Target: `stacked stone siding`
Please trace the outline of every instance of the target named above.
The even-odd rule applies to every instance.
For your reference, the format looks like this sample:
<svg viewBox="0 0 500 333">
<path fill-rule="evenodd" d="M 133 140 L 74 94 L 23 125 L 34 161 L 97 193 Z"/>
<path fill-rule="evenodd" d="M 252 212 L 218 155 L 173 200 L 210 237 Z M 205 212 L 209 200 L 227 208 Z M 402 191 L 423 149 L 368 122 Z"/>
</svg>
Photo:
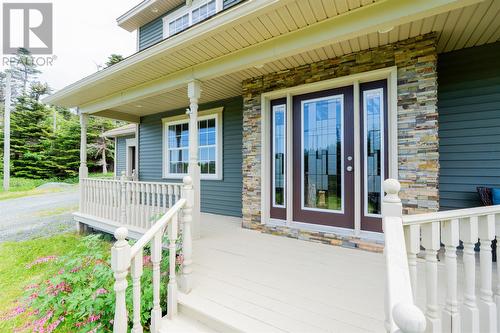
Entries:
<svg viewBox="0 0 500 333">
<path fill-rule="evenodd" d="M 436 211 L 438 207 L 438 174 L 439 168 L 438 147 L 437 88 L 437 75 L 436 70 L 437 58 L 435 33 L 431 33 L 384 46 L 310 64 L 250 79 L 243 82 L 243 220 L 243 227 L 257 229 L 273 233 L 285 234 L 291 237 L 304 238 L 330 243 L 347 242 L 346 246 L 360 247 L 357 240 L 340 238 L 322 233 L 312 233 L 282 228 L 271 228 L 261 224 L 261 147 L 261 94 L 271 91 L 393 66 L 397 66 L 398 86 L 398 151 L 399 179 L 402 185 L 401 197 L 403 201 L 404 211 L 409 214 L 420 212 Z"/>
</svg>

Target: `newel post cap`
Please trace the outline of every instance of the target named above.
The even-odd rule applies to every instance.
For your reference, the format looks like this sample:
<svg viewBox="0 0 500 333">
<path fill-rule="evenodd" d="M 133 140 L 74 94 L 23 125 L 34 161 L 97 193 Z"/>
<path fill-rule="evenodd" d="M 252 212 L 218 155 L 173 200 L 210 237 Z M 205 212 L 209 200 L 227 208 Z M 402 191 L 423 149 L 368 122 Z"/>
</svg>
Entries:
<svg viewBox="0 0 500 333">
<path fill-rule="evenodd" d="M 187 175 L 183 177 L 183 181 L 184 185 L 189 186 L 191 186 L 193 181 L 192 180 L 191 176 Z"/>
<path fill-rule="evenodd" d="M 393 179 L 387 179 L 384 181 L 383 188 L 387 195 L 385 196 L 384 201 L 387 202 L 399 203 L 400 201 L 398 194 L 401 188 L 400 184 L 397 180 Z"/>
<path fill-rule="evenodd" d="M 424 315 L 420 309 L 416 306 L 412 304 L 403 303 L 399 303 L 394 307 L 392 312 L 393 318 L 395 323 L 402 333 L 424 333 L 426 326 L 426 320 Z"/>
<path fill-rule="evenodd" d="M 128 229 L 124 227 L 120 227 L 116 229 L 114 233 L 114 237 L 116 238 L 118 242 L 123 241 L 127 238 L 128 234 Z"/>
</svg>

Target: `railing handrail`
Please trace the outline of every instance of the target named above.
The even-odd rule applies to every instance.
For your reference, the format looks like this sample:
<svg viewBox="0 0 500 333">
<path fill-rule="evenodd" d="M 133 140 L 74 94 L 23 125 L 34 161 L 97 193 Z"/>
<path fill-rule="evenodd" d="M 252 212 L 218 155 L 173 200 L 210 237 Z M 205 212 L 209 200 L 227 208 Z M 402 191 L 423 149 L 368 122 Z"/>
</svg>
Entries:
<svg viewBox="0 0 500 333">
<path fill-rule="evenodd" d="M 500 214 L 500 205 L 496 205 L 490 206 L 479 207 L 460 209 L 445 211 L 426 213 L 421 214 L 407 215 L 403 216 L 403 224 L 408 225 L 428 223 L 443 221 L 462 218 L 468 218 L 476 216 L 480 216 L 492 214 Z"/>
<path fill-rule="evenodd" d="M 136 183 L 154 185 L 164 185 L 183 186 L 183 182 L 154 182 L 144 181 L 126 180 L 122 180 L 119 178 L 115 179 L 105 178 L 84 178 L 81 180 L 90 181 L 99 181 L 112 182 L 116 182 L 121 183 L 119 182 L 130 183 Z"/>
<path fill-rule="evenodd" d="M 187 202 L 185 198 L 182 198 L 176 202 L 165 214 L 154 223 L 151 228 L 147 230 L 147 231 L 131 248 L 131 258 L 134 258 L 140 251 L 142 249 L 152 240 L 156 233 L 158 233 L 161 229 L 166 227 L 166 226 L 179 211 L 184 207 Z"/>
</svg>

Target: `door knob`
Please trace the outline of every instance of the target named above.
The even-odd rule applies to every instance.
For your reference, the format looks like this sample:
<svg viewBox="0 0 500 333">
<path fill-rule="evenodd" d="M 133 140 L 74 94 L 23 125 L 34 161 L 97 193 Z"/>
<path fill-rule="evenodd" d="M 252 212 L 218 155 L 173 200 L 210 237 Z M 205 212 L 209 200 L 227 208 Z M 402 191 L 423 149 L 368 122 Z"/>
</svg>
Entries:
<svg viewBox="0 0 500 333">
<path fill-rule="evenodd" d="M 347 166 L 347 168 L 346 168 L 348 172 L 352 172 L 353 168 L 352 166 Z"/>
</svg>

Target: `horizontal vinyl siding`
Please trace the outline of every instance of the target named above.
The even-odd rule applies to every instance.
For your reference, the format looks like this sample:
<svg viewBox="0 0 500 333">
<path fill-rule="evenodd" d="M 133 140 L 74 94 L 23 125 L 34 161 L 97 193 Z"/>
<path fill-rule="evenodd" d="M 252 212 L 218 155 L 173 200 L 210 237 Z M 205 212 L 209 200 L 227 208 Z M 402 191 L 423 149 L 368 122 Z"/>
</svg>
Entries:
<svg viewBox="0 0 500 333">
<path fill-rule="evenodd" d="M 223 115 L 223 180 L 201 180 L 201 210 L 204 212 L 224 215 L 241 217 L 242 213 L 242 109 L 242 101 L 240 97 L 199 106 L 201 110 L 224 106 Z M 162 179 L 162 118 L 173 116 L 185 113 L 185 109 L 161 113 L 141 118 L 139 148 L 139 165 L 140 181 L 155 181 L 176 182 L 180 180 Z"/>
<path fill-rule="evenodd" d="M 139 51 L 152 45 L 162 40 L 163 38 L 163 17 L 159 17 L 151 22 L 139 28 Z"/>
<path fill-rule="evenodd" d="M 476 186 L 500 187 L 500 42 L 488 45 L 461 50 L 439 55 L 438 62 L 438 73 L 439 87 L 438 96 L 440 151 L 440 204 L 441 210 L 481 206 L 476 190 Z"/>
<path fill-rule="evenodd" d="M 115 174 L 116 176 L 120 176 L 122 172 L 122 171 L 126 171 L 126 139 L 130 139 L 135 137 L 132 135 L 130 136 L 117 137 L 116 142 L 116 152 L 117 156 L 115 156 L 115 160 L 116 166 Z"/>
</svg>

